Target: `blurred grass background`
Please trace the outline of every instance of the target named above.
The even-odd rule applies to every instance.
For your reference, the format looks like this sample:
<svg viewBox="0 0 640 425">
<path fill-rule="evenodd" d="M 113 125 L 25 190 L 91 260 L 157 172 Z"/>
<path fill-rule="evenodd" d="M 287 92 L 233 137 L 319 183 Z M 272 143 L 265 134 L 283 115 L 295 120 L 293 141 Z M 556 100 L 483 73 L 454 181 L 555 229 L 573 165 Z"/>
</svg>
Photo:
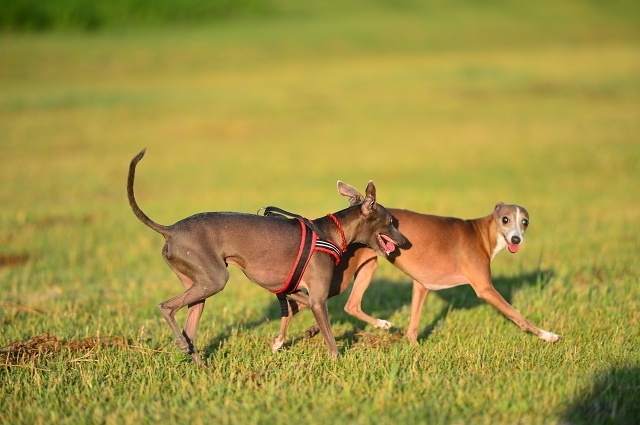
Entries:
<svg viewBox="0 0 640 425">
<path fill-rule="evenodd" d="M 63 355 L 17 367 L 0 368 L 3 422 L 118 422 L 168 419 L 258 423 L 279 420 L 273 409 L 291 409 L 310 423 L 341 419 L 356 423 L 425 422 L 603 422 L 633 418 L 640 378 L 638 191 L 640 180 L 640 5 L 632 1 L 451 2 L 447 1 L 265 2 L 158 2 L 112 1 L 0 2 L 0 346 L 48 331 L 64 339 L 111 334 L 161 352 L 101 350 L 83 364 Z M 171 223 L 201 210 L 253 211 L 270 204 L 313 217 L 346 207 L 334 184 L 339 178 L 363 190 L 369 178 L 375 180 L 382 205 L 469 218 L 487 215 L 498 201 L 522 204 L 532 215 L 525 246 L 516 257 L 502 253 L 491 266 L 499 289 L 533 322 L 565 337 L 551 347 L 524 333 L 465 289 L 430 294 L 423 314 L 421 346 L 413 350 L 396 340 L 408 323 L 410 292 L 409 278 L 382 262 L 363 308 L 396 324 L 395 332 L 386 333 L 367 328 L 342 312 L 346 294 L 330 302 L 331 319 L 344 359 L 335 363 L 327 361 L 322 341 L 303 342 L 298 339 L 314 319 L 304 312 L 292 324 L 290 338 L 299 340 L 274 357 L 267 344 L 278 330 L 275 297 L 249 282 L 235 268 L 227 288 L 207 303 L 197 343 L 209 354 L 210 370 L 200 373 L 184 362 L 155 306 L 180 291 L 180 284 L 161 259 L 162 238 L 140 224 L 130 211 L 124 191 L 128 161 L 145 146 L 148 153 L 137 169 L 136 194 L 143 211 L 160 223 Z M 298 396 L 321 401 L 316 405 L 303 405 L 278 384 L 287 370 L 286 384 Z M 205 405 L 225 405 L 229 411 L 207 410 L 190 399 L 195 390 Z M 148 390 L 170 384 L 172 395 Z M 29 400 L 40 400 L 40 409 L 28 410 Z M 262 389 L 252 385 L 254 371 Z"/>
</svg>

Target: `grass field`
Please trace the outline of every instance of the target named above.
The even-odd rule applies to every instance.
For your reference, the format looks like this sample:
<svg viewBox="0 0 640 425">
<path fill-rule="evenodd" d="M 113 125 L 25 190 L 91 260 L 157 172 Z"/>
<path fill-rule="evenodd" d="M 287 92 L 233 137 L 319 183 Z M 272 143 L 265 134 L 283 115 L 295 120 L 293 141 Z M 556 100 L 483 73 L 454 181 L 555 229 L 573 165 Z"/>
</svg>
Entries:
<svg viewBox="0 0 640 425">
<path fill-rule="evenodd" d="M 640 9 L 631 2 L 539 2 L 526 6 L 508 1 L 454 4 L 441 2 L 418 8 L 410 2 L 353 7 L 335 18 L 319 5 L 317 11 L 218 21 L 208 26 L 140 29 L 120 28 L 90 33 L 0 34 L 0 348 L 0 424 L 285 423 L 638 423 L 640 416 L 640 208 Z M 335 188 L 338 178 L 364 190 L 368 179 L 375 180 L 381 205 L 469 218 L 487 215 L 498 200 L 525 206 L 532 217 L 525 244 L 518 254 L 501 253 L 492 264 L 495 286 L 513 306 L 538 326 L 564 336 L 552 346 L 523 331 L 479 299 L 468 286 L 430 293 L 423 312 L 418 348 L 402 339 L 409 319 L 411 279 L 382 261 L 362 306 L 367 312 L 395 323 L 390 331 L 376 330 L 343 312 L 348 293 L 329 301 L 330 317 L 342 357 L 332 362 L 320 337 L 304 341 L 304 330 L 315 322 L 309 310 L 294 318 L 284 350 L 272 355 L 268 343 L 277 333 L 280 316 L 275 296 L 251 283 L 235 268 L 226 289 L 207 302 L 197 342 L 208 368 L 199 370 L 176 348 L 171 332 L 155 306 L 180 292 L 182 286 L 161 259 L 162 238 L 136 220 L 125 199 L 127 163 L 144 146 L 148 152 L 137 171 L 136 194 L 143 211 L 165 225 L 197 212 L 222 210 L 250 212 L 272 204 L 313 218 L 348 206 Z"/>
</svg>

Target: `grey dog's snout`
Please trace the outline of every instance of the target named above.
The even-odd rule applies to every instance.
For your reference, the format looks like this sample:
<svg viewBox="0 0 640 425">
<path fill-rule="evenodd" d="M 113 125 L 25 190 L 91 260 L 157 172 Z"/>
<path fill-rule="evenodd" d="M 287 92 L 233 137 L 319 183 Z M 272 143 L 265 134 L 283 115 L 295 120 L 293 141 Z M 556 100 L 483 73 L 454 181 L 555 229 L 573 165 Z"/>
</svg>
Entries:
<svg viewBox="0 0 640 425">
<path fill-rule="evenodd" d="M 521 240 L 522 239 L 518 236 L 514 236 L 511 238 L 511 242 L 514 244 L 520 244 Z"/>
</svg>

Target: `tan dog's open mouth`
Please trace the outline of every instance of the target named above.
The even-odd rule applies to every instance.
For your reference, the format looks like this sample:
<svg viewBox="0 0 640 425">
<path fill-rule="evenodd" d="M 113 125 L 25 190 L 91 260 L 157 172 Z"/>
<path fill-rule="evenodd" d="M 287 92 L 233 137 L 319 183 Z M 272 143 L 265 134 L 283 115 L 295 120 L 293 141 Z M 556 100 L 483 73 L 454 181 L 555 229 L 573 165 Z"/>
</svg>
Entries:
<svg viewBox="0 0 640 425">
<path fill-rule="evenodd" d="M 505 236 L 503 236 L 507 245 L 507 247 L 510 253 L 514 254 L 518 252 L 520 244 L 515 244 L 509 243 L 509 242 Z"/>
</svg>

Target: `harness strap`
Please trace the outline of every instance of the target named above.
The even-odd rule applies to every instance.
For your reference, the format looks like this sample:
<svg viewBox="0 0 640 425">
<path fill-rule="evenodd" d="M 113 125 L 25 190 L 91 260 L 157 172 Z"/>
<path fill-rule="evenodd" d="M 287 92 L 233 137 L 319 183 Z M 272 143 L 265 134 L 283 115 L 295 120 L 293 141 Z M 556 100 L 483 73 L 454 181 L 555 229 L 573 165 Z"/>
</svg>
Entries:
<svg viewBox="0 0 640 425">
<path fill-rule="evenodd" d="M 267 206 L 259 209 L 257 213 L 258 215 L 262 209 L 264 211 L 263 215 L 266 216 L 278 216 L 278 215 L 286 217 L 296 218 L 303 221 L 307 226 L 317 233 L 318 237 L 323 240 L 327 240 L 328 239 L 324 233 L 310 220 L 304 217 L 294 213 L 289 212 L 280 208 L 273 206 Z"/>
<path fill-rule="evenodd" d="M 302 219 L 297 219 L 301 225 L 302 233 L 301 241 L 299 251 L 295 263 L 287 280 L 279 291 L 274 292 L 277 296 L 280 307 L 281 317 L 287 317 L 289 314 L 289 304 L 286 296 L 297 291 L 297 288 L 315 247 L 317 237 L 316 233 L 311 230 Z"/>
<path fill-rule="evenodd" d="M 327 253 L 333 256 L 335 261 L 334 262 L 335 266 L 339 264 L 342 252 L 339 247 L 330 241 L 325 241 L 318 239 L 315 244 L 314 249 L 320 251 Z"/>
<path fill-rule="evenodd" d="M 296 260 L 288 278 L 281 289 L 275 292 L 275 294 L 283 294 L 292 293 L 296 290 L 302 276 L 311 256 L 317 237 L 315 233 L 309 229 L 301 219 L 298 219 L 301 226 L 302 234 L 299 251 Z"/>
<path fill-rule="evenodd" d="M 289 314 L 289 305 L 288 300 L 286 294 L 282 293 L 276 295 L 280 306 L 281 313 L 281 317 L 287 317 Z"/>
</svg>

